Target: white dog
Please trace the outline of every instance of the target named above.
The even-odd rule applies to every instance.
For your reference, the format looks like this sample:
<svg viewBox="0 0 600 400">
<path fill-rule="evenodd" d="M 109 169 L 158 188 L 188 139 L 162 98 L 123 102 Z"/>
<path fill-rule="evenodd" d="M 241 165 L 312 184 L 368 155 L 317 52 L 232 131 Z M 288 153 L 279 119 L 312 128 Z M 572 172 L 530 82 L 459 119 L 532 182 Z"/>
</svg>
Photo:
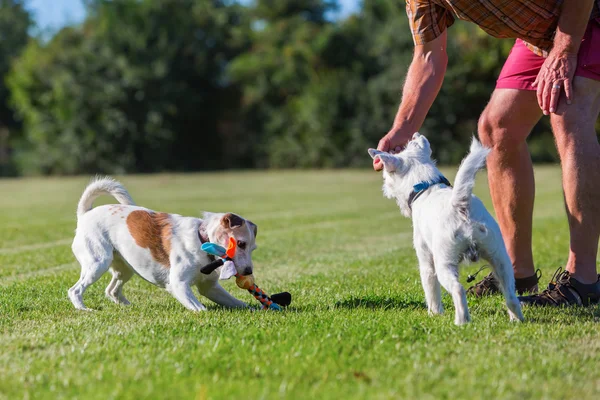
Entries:
<svg viewBox="0 0 600 400">
<path fill-rule="evenodd" d="M 476 172 L 484 166 L 489 151 L 474 138 L 469 153 L 458 170 L 454 189 L 437 168 L 431 157 L 431 151 L 428 139 L 416 132 L 402 153 L 394 155 L 369 148 L 371 158 L 379 158 L 384 166 L 383 175 L 384 179 L 383 192 L 386 197 L 395 199 L 403 215 L 413 220 L 414 244 L 419 263 L 420 273 L 428 308 L 430 314 L 441 314 L 443 310 L 441 299 L 440 284 L 451 294 L 455 308 L 455 324 L 460 325 L 470 321 L 465 291 L 458 279 L 458 266 L 462 260 L 476 260 L 479 255 L 489 262 L 505 296 L 510 320 L 523 320 L 520 304 L 515 293 L 513 270 L 498 225 L 479 199 L 472 194 Z"/>
<path fill-rule="evenodd" d="M 251 275 L 253 270 L 251 255 L 256 246 L 257 225 L 234 214 L 205 214 L 205 220 L 157 212 L 135 205 L 127 190 L 119 183 L 107 177 L 90 182 L 79 201 L 77 212 L 77 230 L 72 246 L 73 253 L 81 265 L 80 279 L 68 292 L 69 298 L 77 309 L 86 310 L 82 297 L 85 290 L 96 281 L 110 268 L 113 276 L 105 292 L 107 297 L 118 304 L 130 304 L 123 294 L 123 285 L 136 273 L 149 282 L 167 290 L 188 309 L 198 311 L 206 309 L 193 294 L 191 286 L 196 286 L 200 294 L 221 305 L 229 307 L 248 307 L 245 303 L 233 297 L 218 283 L 218 278 L 227 279 L 236 274 Z M 237 250 L 234 259 L 208 275 L 202 274 L 200 268 L 214 260 L 209 255 L 201 250 L 201 244 L 209 241 L 227 247 L 229 236 L 237 239 Z M 121 204 L 100 206 L 92 209 L 92 202 L 102 194 L 112 195 Z"/>
</svg>

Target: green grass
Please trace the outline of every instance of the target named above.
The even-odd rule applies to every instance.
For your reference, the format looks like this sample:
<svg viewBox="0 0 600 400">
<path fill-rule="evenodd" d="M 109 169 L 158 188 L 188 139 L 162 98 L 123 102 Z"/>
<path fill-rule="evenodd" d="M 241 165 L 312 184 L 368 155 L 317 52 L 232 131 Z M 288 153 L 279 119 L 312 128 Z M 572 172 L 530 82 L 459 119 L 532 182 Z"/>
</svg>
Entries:
<svg viewBox="0 0 600 400">
<path fill-rule="evenodd" d="M 121 307 L 106 300 L 103 292 L 109 280 L 108 273 L 85 293 L 86 304 L 98 310 L 94 313 L 76 312 L 66 296 L 67 289 L 78 279 L 79 269 L 69 248 L 75 226 L 75 206 L 88 178 L 7 180 L 0 183 L 0 399 L 45 398 L 115 399 L 166 398 L 180 399 L 279 398 L 383 399 L 387 398 L 588 399 L 600 397 L 600 312 L 598 308 L 561 310 L 525 309 L 526 324 L 510 324 L 501 297 L 468 300 L 473 323 L 460 328 L 453 325 L 453 308 L 449 296 L 444 293 L 445 316 L 428 317 L 412 247 L 411 222 L 401 217 L 393 201 L 382 198 L 380 175 L 370 171 L 335 171 L 133 176 L 121 178 L 137 202 L 152 209 L 197 216 L 201 210 L 235 211 L 259 224 L 258 248 L 254 254 L 257 281 L 267 292 L 290 291 L 294 296 L 293 307 L 282 313 L 225 310 L 202 298 L 210 311 L 194 315 L 165 292 L 136 277 L 124 289 L 133 306 Z M 555 268 L 566 262 L 568 232 L 563 209 L 558 168 L 538 168 L 533 252 L 547 282 Z M 484 172 L 479 177 L 476 193 L 491 207 Z M 224 285 L 237 296 L 251 303 L 255 302 L 228 280 Z M 462 271 L 463 282 L 479 265 L 471 265 Z"/>
</svg>

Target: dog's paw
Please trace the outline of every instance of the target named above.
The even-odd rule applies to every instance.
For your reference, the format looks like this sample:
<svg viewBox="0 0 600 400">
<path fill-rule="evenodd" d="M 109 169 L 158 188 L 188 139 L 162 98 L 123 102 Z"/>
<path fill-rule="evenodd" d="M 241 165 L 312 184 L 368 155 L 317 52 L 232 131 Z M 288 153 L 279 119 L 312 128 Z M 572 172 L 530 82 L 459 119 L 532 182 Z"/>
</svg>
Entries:
<svg viewBox="0 0 600 400">
<path fill-rule="evenodd" d="M 428 310 L 428 313 L 430 316 L 441 315 L 444 313 L 444 310 L 442 306 L 440 306 L 438 307 L 429 308 Z"/>
<path fill-rule="evenodd" d="M 454 324 L 458 326 L 460 326 L 468 324 L 471 320 L 472 319 L 468 316 L 464 317 L 464 316 L 459 317 L 458 315 L 455 319 Z"/>
<path fill-rule="evenodd" d="M 525 322 L 523 321 L 525 320 L 522 314 L 520 315 L 515 315 L 511 313 L 509 313 L 509 318 L 510 322 L 517 323 Z"/>
</svg>

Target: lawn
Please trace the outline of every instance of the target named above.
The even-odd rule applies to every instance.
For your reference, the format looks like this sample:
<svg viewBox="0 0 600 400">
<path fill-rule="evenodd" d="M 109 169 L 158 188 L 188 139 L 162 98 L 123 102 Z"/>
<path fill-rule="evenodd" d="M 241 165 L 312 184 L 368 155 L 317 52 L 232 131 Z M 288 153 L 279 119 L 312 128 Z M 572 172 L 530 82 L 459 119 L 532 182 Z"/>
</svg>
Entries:
<svg viewBox="0 0 600 400">
<path fill-rule="evenodd" d="M 368 171 L 337 171 L 194 174 L 120 177 L 138 204 L 157 210 L 196 216 L 203 210 L 236 212 L 259 224 L 258 247 L 254 254 L 257 283 L 268 292 L 289 291 L 295 296 L 292 306 L 284 313 L 225 310 L 202 298 L 209 311 L 191 314 L 167 293 L 136 277 L 124 289 L 132 306 L 117 306 L 103 297 L 110 273 L 85 292 L 86 305 L 99 311 L 90 313 L 76 311 L 67 298 L 67 289 L 79 278 L 79 268 L 69 248 L 75 225 L 75 207 L 88 178 L 0 180 L 0 399 L 137 399 L 146 398 L 177 399 L 284 398 L 301 399 L 474 398 L 497 399 L 549 398 L 554 399 L 597 399 L 600 395 L 600 308 L 558 310 L 524 309 L 527 323 L 510 323 L 501 297 L 468 300 L 473 323 L 463 327 L 454 326 L 451 298 L 444 293 L 445 316 L 428 317 L 414 254 L 410 221 L 402 218 L 393 201 L 381 196 L 381 175 Z M 555 269 L 566 261 L 568 233 L 560 188 L 560 170 L 552 167 L 537 168 L 537 192 L 534 228 L 534 252 L 545 285 Z M 484 171 L 479 177 L 475 192 L 491 207 Z M 255 305 L 255 300 L 229 280 L 223 284 L 239 298 Z M 460 275 L 464 281 L 479 265 L 465 267 Z M 97 204 L 113 201 L 104 197 Z"/>
</svg>

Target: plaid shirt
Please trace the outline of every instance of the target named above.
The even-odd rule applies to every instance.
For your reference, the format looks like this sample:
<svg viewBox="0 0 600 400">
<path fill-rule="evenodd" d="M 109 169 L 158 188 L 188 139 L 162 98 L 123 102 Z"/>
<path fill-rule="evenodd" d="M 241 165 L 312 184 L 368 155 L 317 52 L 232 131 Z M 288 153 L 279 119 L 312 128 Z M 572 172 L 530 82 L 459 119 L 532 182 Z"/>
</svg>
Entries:
<svg viewBox="0 0 600 400">
<path fill-rule="evenodd" d="M 553 39 L 557 26 L 563 0 L 424 0 L 406 0 L 406 8 L 415 45 L 421 45 L 435 39 L 448 27 L 454 23 L 455 18 L 473 22 L 490 35 L 500 38 L 521 38 L 533 52 L 539 55 L 546 56 L 553 44 Z M 595 0 L 591 18 L 596 18 L 600 16 L 600 0 Z"/>
</svg>

